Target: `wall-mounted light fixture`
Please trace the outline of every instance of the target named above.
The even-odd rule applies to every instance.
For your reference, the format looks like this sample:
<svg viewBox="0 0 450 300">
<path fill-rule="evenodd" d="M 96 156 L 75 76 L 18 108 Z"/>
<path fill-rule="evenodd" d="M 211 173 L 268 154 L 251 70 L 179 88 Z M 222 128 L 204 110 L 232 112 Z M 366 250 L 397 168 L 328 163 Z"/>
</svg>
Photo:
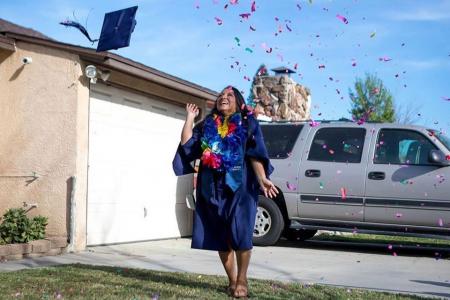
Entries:
<svg viewBox="0 0 450 300">
<path fill-rule="evenodd" d="M 97 68 L 93 65 L 88 65 L 85 69 L 85 74 L 89 79 L 90 77 L 90 83 L 95 84 L 97 80 L 96 75 L 97 77 Z"/>
<path fill-rule="evenodd" d="M 105 82 L 110 78 L 111 72 L 112 71 L 107 70 L 103 70 L 97 69 L 97 67 L 93 65 L 88 65 L 85 69 L 85 75 L 89 78 L 91 83 L 94 84 L 97 82 L 97 78 L 103 79 L 101 80 Z"/>
</svg>

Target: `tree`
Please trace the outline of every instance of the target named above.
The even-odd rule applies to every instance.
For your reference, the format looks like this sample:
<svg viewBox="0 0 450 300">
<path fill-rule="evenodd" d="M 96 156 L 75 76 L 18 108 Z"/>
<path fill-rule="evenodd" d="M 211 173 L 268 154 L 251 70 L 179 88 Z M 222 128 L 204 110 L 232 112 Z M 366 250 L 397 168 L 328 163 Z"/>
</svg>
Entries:
<svg viewBox="0 0 450 300">
<path fill-rule="evenodd" d="M 404 124 L 408 125 L 417 123 L 417 122 L 420 118 L 420 114 L 419 112 L 421 111 L 422 105 L 417 105 L 412 102 L 406 102 L 408 103 L 401 105 L 400 103 L 395 109 L 395 118 L 396 122 L 400 124 Z"/>
<path fill-rule="evenodd" d="M 355 87 L 354 85 L 355 91 L 349 90 L 349 94 L 351 102 L 352 108 L 350 111 L 354 120 L 358 120 L 358 122 L 370 121 L 381 122 L 395 122 L 396 118 L 395 114 L 393 97 L 389 90 L 384 86 L 382 80 L 374 75 L 366 74 L 366 77 L 364 81 L 360 78 L 356 78 Z"/>
<path fill-rule="evenodd" d="M 255 81 L 255 77 L 258 76 L 267 76 L 268 74 L 267 68 L 266 68 L 265 64 L 261 64 L 258 68 L 253 78 L 252 84 L 250 88 L 250 92 L 246 102 L 253 107 L 257 104 L 254 101 L 255 96 L 253 92 L 253 84 Z"/>
</svg>

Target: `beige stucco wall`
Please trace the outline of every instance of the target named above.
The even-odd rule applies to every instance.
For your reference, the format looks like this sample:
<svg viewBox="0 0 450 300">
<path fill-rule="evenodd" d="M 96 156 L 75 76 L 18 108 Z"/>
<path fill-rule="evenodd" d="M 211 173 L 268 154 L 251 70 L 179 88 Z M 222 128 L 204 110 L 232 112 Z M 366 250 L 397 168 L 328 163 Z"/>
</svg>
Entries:
<svg viewBox="0 0 450 300">
<path fill-rule="evenodd" d="M 75 211 L 75 227 L 74 246 L 70 250 L 83 250 L 86 245 L 87 182 L 88 168 L 89 83 L 83 72 L 85 66 L 90 63 L 82 62 L 77 54 L 51 47 L 24 42 L 16 41 L 16 52 L 10 52 L 0 49 L 0 216 L 9 208 L 23 207 L 23 202 L 39 205 L 29 211 L 29 216 L 42 215 L 49 218 L 47 235 L 68 236 L 70 232 L 70 200 L 72 189 L 74 189 Z M 201 107 L 203 113 L 207 111 L 206 100 L 113 69 L 108 83 L 127 90 L 148 95 L 183 106 L 190 101 Z M 31 64 L 23 65 L 22 61 L 23 57 L 29 57 L 33 60 Z M 72 186 L 71 177 L 76 177 L 76 185 Z"/>
<path fill-rule="evenodd" d="M 77 207 L 85 220 L 87 148 L 88 86 L 82 76 L 82 71 L 78 56 L 65 51 L 18 41 L 16 43 L 17 50 L 11 54 L 0 49 L 0 213 L 3 214 L 7 208 L 21 207 L 23 202 L 35 203 L 39 206 L 29 212 L 30 217 L 39 214 L 49 217 L 47 235 L 67 236 L 69 231 L 70 177 L 77 176 L 76 195 Z M 22 65 L 22 58 L 27 56 L 33 59 L 32 64 Z M 78 233 L 83 234 L 83 224 L 79 224 Z M 36 180 L 32 177 L 35 172 L 37 176 Z M 84 247 L 81 242 L 79 248 Z"/>
</svg>

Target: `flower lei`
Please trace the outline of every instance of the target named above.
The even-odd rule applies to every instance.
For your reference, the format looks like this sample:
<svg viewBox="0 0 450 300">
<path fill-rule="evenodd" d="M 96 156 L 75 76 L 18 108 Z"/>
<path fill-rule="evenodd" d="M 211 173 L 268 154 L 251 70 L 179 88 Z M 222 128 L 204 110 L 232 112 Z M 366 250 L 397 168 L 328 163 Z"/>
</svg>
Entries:
<svg viewBox="0 0 450 300">
<path fill-rule="evenodd" d="M 231 170 L 242 162 L 243 154 L 242 143 L 245 141 L 246 133 L 244 126 L 242 126 L 242 121 L 241 114 L 238 112 L 228 117 L 224 117 L 216 114 L 206 117 L 203 129 L 203 136 L 201 140 L 202 155 L 201 160 L 203 165 L 218 171 L 226 172 Z"/>
</svg>

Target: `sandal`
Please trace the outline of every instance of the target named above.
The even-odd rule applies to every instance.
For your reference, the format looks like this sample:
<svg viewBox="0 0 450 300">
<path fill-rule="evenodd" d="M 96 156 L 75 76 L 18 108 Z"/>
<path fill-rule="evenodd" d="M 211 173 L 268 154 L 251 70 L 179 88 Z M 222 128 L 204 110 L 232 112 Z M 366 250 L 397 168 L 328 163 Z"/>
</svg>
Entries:
<svg viewBox="0 0 450 300">
<path fill-rule="evenodd" d="M 236 298 L 247 298 L 248 296 L 248 285 L 247 281 L 243 282 L 237 282 L 236 286 L 234 290 L 233 297 Z"/>
</svg>

